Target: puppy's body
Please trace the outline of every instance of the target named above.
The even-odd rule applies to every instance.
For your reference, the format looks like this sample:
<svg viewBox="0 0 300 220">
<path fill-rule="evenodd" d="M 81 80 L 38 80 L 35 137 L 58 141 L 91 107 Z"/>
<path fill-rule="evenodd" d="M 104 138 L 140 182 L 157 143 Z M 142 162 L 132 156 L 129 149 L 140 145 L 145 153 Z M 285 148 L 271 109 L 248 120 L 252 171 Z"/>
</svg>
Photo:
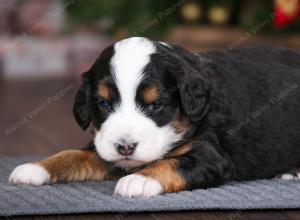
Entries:
<svg viewBox="0 0 300 220">
<path fill-rule="evenodd" d="M 87 149 L 80 151 L 68 151 L 54 156 L 44 161 L 20 166 L 11 174 L 10 181 L 17 183 L 41 184 L 47 182 L 108 179 L 123 176 L 116 186 L 115 193 L 124 196 L 151 196 L 166 192 L 176 192 L 181 190 L 216 186 L 232 180 L 248 180 L 262 178 L 271 178 L 300 167 L 300 95 L 299 91 L 300 77 L 300 54 L 283 48 L 256 47 L 199 54 L 193 54 L 177 46 L 154 42 L 141 38 L 131 38 L 119 42 L 105 50 L 88 72 L 84 74 L 84 83 L 77 94 L 74 106 L 75 117 L 80 126 L 85 130 L 92 121 L 96 132 L 94 140 Z M 35 176 L 42 176 L 43 181 Z M 30 177 L 29 173 L 37 174 Z M 61 158 L 71 158 L 65 161 Z"/>
<path fill-rule="evenodd" d="M 235 167 L 234 179 L 239 180 L 274 177 L 277 174 L 283 173 L 296 167 L 300 167 L 300 129 L 299 125 L 300 119 L 300 112 L 299 108 L 300 100 L 300 53 L 281 48 L 261 47 L 252 47 L 229 51 L 207 53 L 206 57 L 210 58 L 215 64 L 217 69 L 215 78 L 218 90 L 222 97 L 221 102 L 229 106 L 228 120 L 222 129 L 217 128 L 220 145 L 229 156 Z"/>
<path fill-rule="evenodd" d="M 299 126 L 300 120 L 300 112 L 299 108 L 300 100 L 300 58 L 300 54 L 283 48 L 277 48 L 257 47 L 224 52 L 207 54 L 212 59 L 218 68 L 217 84 L 223 97 L 223 101 L 230 105 L 229 123 L 225 128 L 226 132 L 222 131 L 223 134 L 219 136 L 221 145 L 230 157 L 235 166 L 235 178 L 239 180 L 246 179 L 264 178 L 273 177 L 277 174 L 286 172 L 294 167 L 300 167 L 300 130 Z"/>
</svg>

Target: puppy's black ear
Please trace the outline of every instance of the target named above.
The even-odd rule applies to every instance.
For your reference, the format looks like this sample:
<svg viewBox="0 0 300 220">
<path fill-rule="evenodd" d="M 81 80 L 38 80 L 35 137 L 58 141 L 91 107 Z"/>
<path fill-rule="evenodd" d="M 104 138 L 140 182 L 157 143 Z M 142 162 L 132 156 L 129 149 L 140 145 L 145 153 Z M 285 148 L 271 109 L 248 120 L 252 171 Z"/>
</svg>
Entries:
<svg viewBox="0 0 300 220">
<path fill-rule="evenodd" d="M 171 49 L 169 49 L 169 53 L 171 53 L 175 61 L 171 68 L 172 75 L 175 77 L 179 91 L 182 105 L 184 111 L 191 121 L 193 123 L 199 123 L 209 110 L 210 84 L 208 78 L 211 72 L 211 64 L 204 59 L 180 47 L 173 45 Z"/>
<path fill-rule="evenodd" d="M 182 106 L 187 116 L 188 116 L 192 123 L 199 123 L 201 120 L 206 114 L 209 108 L 209 93 L 206 87 L 204 79 L 196 75 L 197 73 L 190 71 L 187 73 L 185 73 L 189 76 L 183 76 L 178 82 L 178 86 L 180 94 Z"/>
<path fill-rule="evenodd" d="M 75 97 L 75 99 L 73 107 L 73 113 L 76 121 L 80 127 L 84 130 L 85 130 L 89 127 L 91 120 L 90 112 L 89 107 L 89 98 L 91 90 L 91 81 L 89 76 L 89 72 L 87 72 L 82 75 L 83 83 L 79 89 Z"/>
</svg>

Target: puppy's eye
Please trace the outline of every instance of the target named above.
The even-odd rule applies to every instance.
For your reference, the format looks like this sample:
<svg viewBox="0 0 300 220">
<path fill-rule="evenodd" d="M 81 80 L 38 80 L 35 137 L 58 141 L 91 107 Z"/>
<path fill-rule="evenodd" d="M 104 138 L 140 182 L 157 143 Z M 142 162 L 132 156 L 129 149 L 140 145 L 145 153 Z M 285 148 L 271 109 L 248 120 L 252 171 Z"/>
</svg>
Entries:
<svg viewBox="0 0 300 220">
<path fill-rule="evenodd" d="M 106 111 L 111 111 L 112 110 L 112 106 L 111 105 L 108 101 L 104 100 L 101 100 L 98 105 L 100 106 L 98 107 Z"/>
<path fill-rule="evenodd" d="M 155 112 L 161 110 L 163 106 L 163 104 L 159 102 L 154 102 L 150 104 L 147 106 L 148 111 L 151 112 Z"/>
</svg>

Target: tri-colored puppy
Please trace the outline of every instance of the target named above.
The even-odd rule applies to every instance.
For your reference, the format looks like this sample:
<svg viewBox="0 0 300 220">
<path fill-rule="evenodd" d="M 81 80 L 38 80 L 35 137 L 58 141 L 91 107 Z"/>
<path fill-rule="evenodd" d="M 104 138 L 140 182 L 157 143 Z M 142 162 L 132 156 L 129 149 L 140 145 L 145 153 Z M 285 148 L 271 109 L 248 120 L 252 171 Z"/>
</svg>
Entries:
<svg viewBox="0 0 300 220">
<path fill-rule="evenodd" d="M 152 196 L 165 193 L 216 186 L 232 180 L 240 181 L 274 177 L 300 167 L 300 53 L 281 48 L 257 47 L 198 54 L 191 53 L 177 46 L 149 40 L 145 38 L 133 37 L 118 42 L 105 49 L 89 71 L 83 74 L 83 83 L 76 96 L 74 106 L 74 115 L 81 128 L 85 130 L 92 124 L 95 130 L 95 138 L 84 150 L 70 150 L 61 152 L 44 160 L 19 166 L 11 173 L 10 182 L 36 185 L 72 181 L 101 180 L 119 178 L 114 193 L 123 196 Z M 284 174 L 284 178 L 293 178 L 300 174 L 293 176 Z"/>
</svg>

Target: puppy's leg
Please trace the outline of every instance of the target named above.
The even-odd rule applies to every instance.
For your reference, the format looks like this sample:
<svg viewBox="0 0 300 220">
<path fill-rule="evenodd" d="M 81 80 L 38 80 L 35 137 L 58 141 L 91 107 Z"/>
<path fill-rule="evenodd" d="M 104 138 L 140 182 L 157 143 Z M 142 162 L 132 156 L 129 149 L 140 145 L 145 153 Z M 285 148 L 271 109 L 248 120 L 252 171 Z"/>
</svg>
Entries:
<svg viewBox="0 0 300 220">
<path fill-rule="evenodd" d="M 183 190 L 199 188 L 204 188 L 221 184 L 228 180 L 231 175 L 231 163 L 217 151 L 217 148 L 213 147 L 210 143 L 204 142 L 199 143 L 194 143 L 193 146 L 189 152 L 184 152 L 185 154 L 179 156 L 154 162 L 138 172 L 121 178 L 117 184 L 115 190 L 115 194 L 132 197 L 133 196 L 154 196 L 163 193 L 178 192 Z M 198 148 L 194 152 L 193 148 Z"/>
<path fill-rule="evenodd" d="M 164 160 L 158 161 L 150 165 L 142 170 L 138 172 L 124 177 L 119 180 L 115 188 L 115 194 L 132 197 L 133 196 L 143 196 L 147 197 L 157 195 L 162 193 L 171 192 L 175 192 L 180 191 L 185 189 L 186 185 L 185 179 L 180 173 L 178 169 L 178 165 L 179 161 L 175 159 L 170 159 L 168 160 Z"/>
<path fill-rule="evenodd" d="M 108 170 L 108 165 L 98 156 L 96 152 L 91 151 L 87 150 L 67 150 L 56 154 L 44 160 L 36 162 L 24 164 L 16 167 L 10 176 L 9 180 L 11 183 L 15 183 L 35 185 L 41 185 L 47 183 L 51 183 L 71 181 L 98 180 L 103 180 L 107 174 Z"/>
</svg>

